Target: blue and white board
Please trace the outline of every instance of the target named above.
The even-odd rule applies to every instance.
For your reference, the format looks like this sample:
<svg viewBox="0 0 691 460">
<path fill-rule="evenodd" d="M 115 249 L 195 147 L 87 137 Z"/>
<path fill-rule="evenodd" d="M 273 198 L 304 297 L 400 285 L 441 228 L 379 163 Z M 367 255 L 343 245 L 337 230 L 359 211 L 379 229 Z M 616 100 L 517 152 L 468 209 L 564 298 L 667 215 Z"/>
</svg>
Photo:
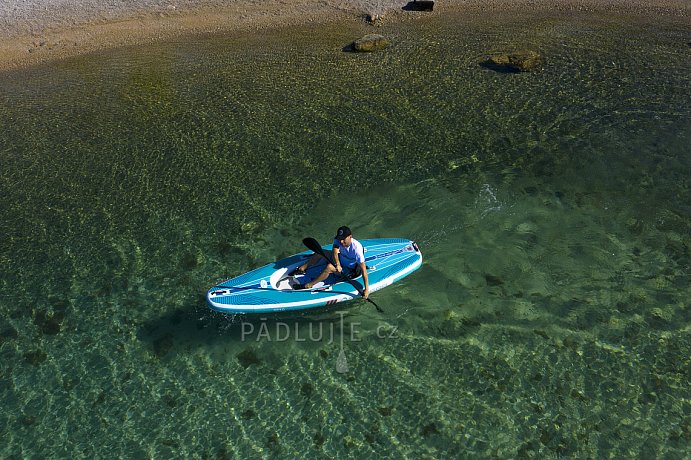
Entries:
<svg viewBox="0 0 691 460">
<path fill-rule="evenodd" d="M 313 251 L 306 251 L 264 266 L 223 282 L 210 289 L 207 294 L 207 300 L 211 309 L 226 313 L 261 313 L 310 309 L 327 306 L 361 297 L 357 291 L 364 289 L 362 275 L 348 282 L 340 280 L 333 275 L 308 290 L 295 290 L 291 287 L 296 283 L 304 284 L 317 277 L 324 267 L 325 261 L 309 269 L 304 275 L 287 276 L 295 269 L 312 256 Z M 422 263 L 422 256 L 417 245 L 410 240 L 390 238 L 359 240 L 363 246 L 368 273 L 369 287 L 370 294 L 390 285 L 408 275 L 420 267 Z M 322 247 L 327 254 L 331 254 L 331 245 Z"/>
</svg>

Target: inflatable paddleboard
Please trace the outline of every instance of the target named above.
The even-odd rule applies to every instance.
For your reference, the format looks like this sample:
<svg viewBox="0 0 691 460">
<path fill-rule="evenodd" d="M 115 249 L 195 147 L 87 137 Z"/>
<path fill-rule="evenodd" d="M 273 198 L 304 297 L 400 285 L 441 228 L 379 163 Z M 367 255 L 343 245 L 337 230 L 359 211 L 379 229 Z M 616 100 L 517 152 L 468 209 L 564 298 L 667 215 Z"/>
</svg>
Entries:
<svg viewBox="0 0 691 460">
<path fill-rule="evenodd" d="M 326 261 L 321 262 L 307 270 L 304 275 L 288 276 L 313 255 L 313 251 L 306 251 L 256 269 L 216 285 L 207 292 L 207 301 L 210 308 L 217 311 L 227 313 L 263 313 L 311 309 L 332 305 L 362 297 L 358 294 L 364 289 L 362 276 L 346 281 L 334 275 L 306 290 L 294 290 L 293 285 L 297 283 L 305 284 L 318 276 L 324 268 Z M 422 265 L 422 256 L 418 247 L 412 240 L 391 238 L 359 240 L 363 246 L 368 275 L 370 295 L 375 292 L 386 287 L 410 274 Z M 326 254 L 331 254 L 332 246 L 328 245 L 322 248 Z"/>
</svg>

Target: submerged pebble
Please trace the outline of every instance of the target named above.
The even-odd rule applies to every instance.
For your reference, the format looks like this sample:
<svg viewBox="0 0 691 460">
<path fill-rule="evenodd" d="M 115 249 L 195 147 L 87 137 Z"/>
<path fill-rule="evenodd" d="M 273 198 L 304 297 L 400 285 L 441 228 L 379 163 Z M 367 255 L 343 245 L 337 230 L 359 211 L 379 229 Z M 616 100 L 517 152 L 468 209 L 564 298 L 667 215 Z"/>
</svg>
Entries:
<svg viewBox="0 0 691 460">
<path fill-rule="evenodd" d="M 487 286 L 499 286 L 504 284 L 504 282 L 500 277 L 489 274 L 484 275 Z"/>
<path fill-rule="evenodd" d="M 61 325 L 65 315 L 60 312 L 48 313 L 40 311 L 42 312 L 35 312 L 34 323 L 44 335 L 57 335 L 61 330 Z"/>
<path fill-rule="evenodd" d="M 428 437 L 434 434 L 439 434 L 439 430 L 436 424 L 434 423 L 429 423 L 422 428 L 420 434 L 424 437 Z"/>
<path fill-rule="evenodd" d="M 279 437 L 277 433 L 276 432 L 272 432 L 267 436 L 267 440 L 266 444 L 268 448 L 272 451 L 276 451 L 280 447 L 279 444 Z"/>
<path fill-rule="evenodd" d="M 393 412 L 393 409 L 390 407 L 379 407 L 378 410 L 379 414 L 386 417 L 391 416 Z"/>
<path fill-rule="evenodd" d="M 313 394 L 314 390 L 314 386 L 310 383 L 304 383 L 301 388 L 300 392 L 302 396 L 308 398 Z"/>
<path fill-rule="evenodd" d="M 197 255 L 193 253 L 187 253 L 183 254 L 180 263 L 181 268 L 185 270 L 192 270 L 198 266 L 199 262 Z"/>
<path fill-rule="evenodd" d="M 32 426 L 36 423 L 37 420 L 35 416 L 29 415 L 24 415 L 20 418 L 21 424 L 27 427 Z"/>
<path fill-rule="evenodd" d="M 325 441 L 325 437 L 320 432 L 316 432 L 312 437 L 313 443 L 316 448 L 321 448 L 323 445 Z"/>
<path fill-rule="evenodd" d="M 30 364 L 36 366 L 46 361 L 48 355 L 44 351 L 40 350 L 34 350 L 24 354 L 25 361 Z"/>
<path fill-rule="evenodd" d="M 252 365 L 259 365 L 260 361 L 254 350 L 248 348 L 237 354 L 236 356 L 241 366 L 245 369 Z"/>
<path fill-rule="evenodd" d="M 17 330 L 12 327 L 9 327 L 1 332 L 0 335 L 0 344 L 4 343 L 3 342 L 16 339 L 18 337 L 18 333 Z"/>
</svg>

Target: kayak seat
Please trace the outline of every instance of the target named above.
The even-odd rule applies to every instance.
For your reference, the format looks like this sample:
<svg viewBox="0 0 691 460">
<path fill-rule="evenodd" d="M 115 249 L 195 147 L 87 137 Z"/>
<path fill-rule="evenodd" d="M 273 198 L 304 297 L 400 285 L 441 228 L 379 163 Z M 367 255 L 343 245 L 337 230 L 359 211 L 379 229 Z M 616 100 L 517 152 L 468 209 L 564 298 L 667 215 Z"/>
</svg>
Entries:
<svg viewBox="0 0 691 460">
<path fill-rule="evenodd" d="M 298 265 L 298 267 L 289 273 L 288 276 L 304 275 L 305 273 L 304 269 L 303 271 Z"/>
</svg>

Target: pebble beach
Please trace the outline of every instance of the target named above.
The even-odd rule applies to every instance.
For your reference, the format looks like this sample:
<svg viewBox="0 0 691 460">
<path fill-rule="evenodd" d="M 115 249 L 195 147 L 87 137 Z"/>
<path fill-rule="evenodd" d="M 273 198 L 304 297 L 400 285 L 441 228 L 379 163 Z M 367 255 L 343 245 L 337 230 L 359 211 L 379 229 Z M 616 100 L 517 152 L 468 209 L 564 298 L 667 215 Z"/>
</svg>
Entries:
<svg viewBox="0 0 691 460">
<path fill-rule="evenodd" d="M 0 69 L 14 68 L 115 47 L 149 43 L 186 35 L 204 34 L 245 30 L 250 33 L 277 27 L 342 20 L 366 21 L 369 16 L 392 22 L 402 11 L 408 2 L 392 0 L 326 0 L 319 2 L 304 0 L 236 0 L 232 1 L 212 0 L 124 0 L 120 1 L 76 0 L 29 0 L 20 3 L 12 0 L 0 0 Z M 569 11 L 601 11 L 605 13 L 688 17 L 691 6 L 682 0 L 563 0 L 512 1 L 448 0 L 437 2 L 431 14 L 442 15 L 446 12 L 462 10 L 492 14 L 503 11 L 539 12 L 546 13 Z"/>
</svg>

